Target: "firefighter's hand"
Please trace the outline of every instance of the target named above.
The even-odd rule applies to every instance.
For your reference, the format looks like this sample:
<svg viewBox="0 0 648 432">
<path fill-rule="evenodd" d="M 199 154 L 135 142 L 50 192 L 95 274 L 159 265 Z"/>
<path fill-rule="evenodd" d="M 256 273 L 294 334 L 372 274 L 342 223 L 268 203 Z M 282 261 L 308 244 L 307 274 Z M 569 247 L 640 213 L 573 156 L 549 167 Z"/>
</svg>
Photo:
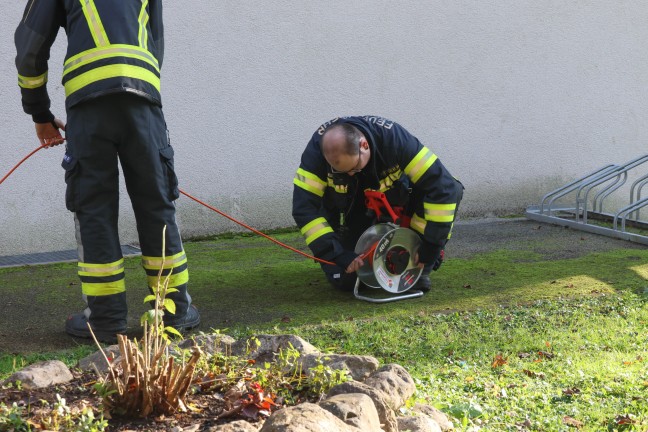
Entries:
<svg viewBox="0 0 648 432">
<path fill-rule="evenodd" d="M 359 256 L 352 261 L 346 269 L 346 273 L 353 273 L 357 271 L 364 263 L 364 260 Z"/>
<path fill-rule="evenodd" d="M 46 123 L 35 123 L 36 133 L 41 146 L 48 147 L 56 146 L 62 144 L 66 139 L 61 135 L 60 130 L 65 130 L 65 123 L 56 117 L 52 122 Z"/>
</svg>

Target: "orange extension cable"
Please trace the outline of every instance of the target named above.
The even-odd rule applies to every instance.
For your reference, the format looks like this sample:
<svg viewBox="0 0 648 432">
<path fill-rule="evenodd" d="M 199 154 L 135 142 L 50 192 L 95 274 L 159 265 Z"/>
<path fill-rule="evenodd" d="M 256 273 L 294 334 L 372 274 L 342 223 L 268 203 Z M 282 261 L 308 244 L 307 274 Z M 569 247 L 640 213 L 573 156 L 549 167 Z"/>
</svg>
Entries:
<svg viewBox="0 0 648 432">
<path fill-rule="evenodd" d="M 265 238 L 282 247 L 297 253 L 309 259 L 312 259 L 321 263 L 335 266 L 336 264 L 332 262 L 317 258 L 288 245 L 242 222 L 214 207 L 209 205 L 197 198 L 180 189 L 181 193 L 192 200 L 228 219 L 258 235 Z M 40 150 L 48 146 L 39 146 L 25 157 L 8 172 L 0 181 L 0 185 L 25 161 Z M 360 255 L 363 260 L 375 249 L 371 249 L 366 254 Z"/>
</svg>

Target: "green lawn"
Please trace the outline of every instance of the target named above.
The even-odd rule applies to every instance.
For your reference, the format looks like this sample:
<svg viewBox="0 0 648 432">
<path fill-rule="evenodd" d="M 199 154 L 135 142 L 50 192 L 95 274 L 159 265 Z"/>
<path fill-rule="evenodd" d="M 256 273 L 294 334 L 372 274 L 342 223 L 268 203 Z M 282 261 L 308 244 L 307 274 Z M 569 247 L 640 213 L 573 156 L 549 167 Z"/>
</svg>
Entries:
<svg viewBox="0 0 648 432">
<path fill-rule="evenodd" d="M 619 249 L 572 259 L 548 260 L 532 252 L 493 251 L 466 259 L 452 258 L 433 274 L 433 290 L 423 298 L 387 304 L 374 304 L 353 299 L 352 295 L 329 288 L 316 264 L 257 237 L 238 235 L 185 243 L 190 263 L 191 292 L 203 315 L 203 331 L 213 328 L 238 338 L 260 333 L 294 333 L 303 337 L 322 350 L 375 356 L 383 363 L 396 362 L 406 367 L 418 383 L 417 399 L 431 403 L 453 416 L 459 431 L 479 426 L 484 431 L 528 430 L 547 431 L 572 430 L 648 430 L 648 282 L 648 250 Z M 28 289 L 37 283 L 68 284 L 75 280 L 75 264 L 0 270 L 0 283 L 15 290 Z M 64 352 L 0 356 L 0 378 L 15 368 L 45 357 L 62 356 L 69 364 L 92 349 L 86 346 Z M 137 258 L 127 260 L 128 287 L 145 283 Z M 295 232 L 276 234 L 279 239 L 303 250 L 303 239 Z M 142 312 L 144 291 L 129 290 L 134 315 Z M 52 309 L 64 309 L 79 287 L 74 287 L 67 298 L 48 297 Z"/>
</svg>

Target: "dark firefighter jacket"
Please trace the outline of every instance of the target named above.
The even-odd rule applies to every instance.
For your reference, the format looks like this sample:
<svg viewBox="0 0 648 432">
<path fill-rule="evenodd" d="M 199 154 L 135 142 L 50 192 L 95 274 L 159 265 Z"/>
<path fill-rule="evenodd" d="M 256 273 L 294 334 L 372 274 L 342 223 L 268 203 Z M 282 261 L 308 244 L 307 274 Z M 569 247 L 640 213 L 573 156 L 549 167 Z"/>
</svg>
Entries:
<svg viewBox="0 0 648 432">
<path fill-rule="evenodd" d="M 161 106 L 160 89 L 160 71 L 164 49 L 162 15 L 162 0 L 125 1 L 121 0 L 29 0 L 22 19 L 15 33 L 15 41 L 17 52 L 16 63 L 24 110 L 40 123 L 51 121 L 53 117 L 49 110 L 50 102 L 46 86 L 48 79 L 48 61 L 51 47 L 61 27 L 65 29 L 68 39 L 68 46 L 64 64 L 62 80 L 65 89 L 67 109 L 85 100 L 114 92 L 130 92 L 144 97 Z"/>
<path fill-rule="evenodd" d="M 420 262 L 432 264 L 450 236 L 457 206 L 463 194 L 463 186 L 447 170 L 433 153 L 399 124 L 381 117 L 364 116 L 337 118 L 322 125 L 313 135 L 302 155 L 301 163 L 293 182 L 293 216 L 315 257 L 334 262 L 344 270 L 357 255 L 342 248 L 337 230 L 341 223 L 337 219 L 340 214 L 348 214 L 349 206 L 365 203 L 356 194 L 368 189 L 384 192 L 391 205 L 401 205 L 409 198 L 412 217 L 409 227 L 421 235 L 423 243 L 419 251 Z M 334 175 L 321 150 L 321 138 L 327 128 L 335 123 L 350 123 L 361 131 L 370 145 L 371 155 L 368 165 L 356 176 Z M 359 184 L 354 178 L 363 178 Z"/>
</svg>

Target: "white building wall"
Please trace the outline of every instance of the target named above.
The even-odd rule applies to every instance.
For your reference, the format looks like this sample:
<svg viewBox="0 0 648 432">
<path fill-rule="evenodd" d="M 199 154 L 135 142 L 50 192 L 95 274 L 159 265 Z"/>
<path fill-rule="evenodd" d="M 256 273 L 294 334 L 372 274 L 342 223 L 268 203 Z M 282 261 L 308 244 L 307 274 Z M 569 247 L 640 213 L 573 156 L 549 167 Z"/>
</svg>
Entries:
<svg viewBox="0 0 648 432">
<path fill-rule="evenodd" d="M 647 151 L 648 123 L 642 120 L 648 111 L 648 4 L 643 0 L 560 0 L 346 1 L 336 0 L 301 2 L 286 1 L 178 0 L 165 2 L 166 50 L 162 85 L 164 109 L 176 154 L 176 167 L 183 189 L 258 228 L 291 226 L 292 179 L 305 144 L 319 124 L 338 115 L 379 114 L 398 121 L 432 149 L 466 187 L 462 210 L 464 215 L 513 212 L 538 201 L 543 193 L 563 182 L 609 162 L 623 162 Z M 64 207 L 63 146 L 38 152 L 0 186 L 0 255 L 75 248 L 73 217 Z M 6 2 L 0 17 L 0 108 L 4 125 L 0 148 L 0 177 L 37 145 L 30 118 L 22 113 L 14 66 L 13 34 L 26 1 Z M 185 237 L 240 229 L 234 224 L 182 196 L 178 202 L 178 218 Z M 65 118 L 60 75 L 66 37 L 62 30 L 51 55 L 49 87 L 55 114 Z M 137 238 L 129 202 L 122 187 L 122 243 L 136 242 Z"/>
</svg>

